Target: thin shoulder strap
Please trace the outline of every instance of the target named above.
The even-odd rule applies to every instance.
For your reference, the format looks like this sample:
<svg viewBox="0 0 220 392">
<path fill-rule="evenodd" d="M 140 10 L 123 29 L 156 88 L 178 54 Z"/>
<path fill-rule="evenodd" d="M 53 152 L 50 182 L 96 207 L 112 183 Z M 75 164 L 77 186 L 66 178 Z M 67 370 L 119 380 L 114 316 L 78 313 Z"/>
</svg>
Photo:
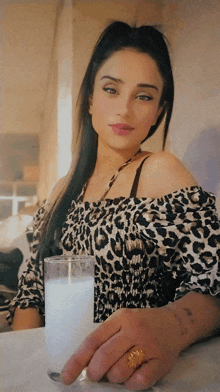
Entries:
<svg viewBox="0 0 220 392">
<path fill-rule="evenodd" d="M 135 177 L 133 183 L 132 188 L 130 193 L 130 197 L 136 197 L 137 190 L 139 182 L 140 175 L 141 173 L 142 167 L 144 163 L 148 158 L 149 156 L 144 159 L 143 160 L 138 168 L 137 168 Z"/>
</svg>

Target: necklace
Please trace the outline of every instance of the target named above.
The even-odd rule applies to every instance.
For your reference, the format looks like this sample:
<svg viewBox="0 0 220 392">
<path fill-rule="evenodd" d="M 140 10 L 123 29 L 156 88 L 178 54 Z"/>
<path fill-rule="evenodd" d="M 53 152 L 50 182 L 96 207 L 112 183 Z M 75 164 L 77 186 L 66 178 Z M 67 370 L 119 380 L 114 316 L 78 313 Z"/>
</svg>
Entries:
<svg viewBox="0 0 220 392">
<path fill-rule="evenodd" d="M 135 153 L 136 154 L 125 162 L 125 163 L 121 165 L 113 175 L 110 180 L 106 189 L 103 195 L 100 200 L 104 200 L 111 187 L 121 171 L 121 170 L 134 160 L 137 155 L 141 152 L 141 149 L 140 149 Z"/>
</svg>

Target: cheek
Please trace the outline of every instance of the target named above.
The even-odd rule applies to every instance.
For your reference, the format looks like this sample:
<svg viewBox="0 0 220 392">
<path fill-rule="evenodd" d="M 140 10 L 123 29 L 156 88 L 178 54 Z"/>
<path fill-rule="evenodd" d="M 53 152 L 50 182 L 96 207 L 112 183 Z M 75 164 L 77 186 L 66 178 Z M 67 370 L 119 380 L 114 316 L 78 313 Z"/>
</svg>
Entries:
<svg viewBox="0 0 220 392">
<path fill-rule="evenodd" d="M 115 118 L 116 110 L 116 106 L 113 101 L 109 100 L 106 100 L 105 97 L 102 99 L 100 99 L 96 106 L 95 111 L 96 121 L 101 122 L 107 123 L 113 118 Z"/>
<path fill-rule="evenodd" d="M 109 115 L 108 111 L 109 109 L 108 105 L 104 102 L 105 101 L 100 99 L 96 99 L 93 101 L 92 112 L 92 120 L 93 128 L 98 132 L 103 129 L 103 126 L 106 125 Z"/>
<path fill-rule="evenodd" d="M 107 111 L 108 105 L 106 103 L 104 98 L 99 97 L 95 97 L 94 101 L 93 102 L 93 112 L 92 114 L 96 116 L 100 116 L 106 115 L 104 114 L 108 112 Z"/>
<path fill-rule="evenodd" d="M 156 105 L 152 105 L 154 106 L 149 106 L 147 110 L 143 110 L 141 114 L 140 112 L 140 121 L 141 121 L 147 126 L 149 126 L 154 125 L 156 118 L 157 120 L 158 106 Z"/>
<path fill-rule="evenodd" d="M 140 111 L 138 118 L 139 116 L 139 122 L 144 126 L 142 127 L 146 127 L 151 126 L 154 121 L 156 113 L 156 111 L 151 111 L 147 112 L 147 113 L 142 111 L 141 113 Z"/>
</svg>

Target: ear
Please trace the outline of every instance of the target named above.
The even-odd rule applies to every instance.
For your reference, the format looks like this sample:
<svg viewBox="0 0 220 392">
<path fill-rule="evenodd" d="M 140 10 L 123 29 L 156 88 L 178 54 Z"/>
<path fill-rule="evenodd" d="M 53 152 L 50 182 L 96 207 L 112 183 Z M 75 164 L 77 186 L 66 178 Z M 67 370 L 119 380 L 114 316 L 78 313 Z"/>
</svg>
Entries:
<svg viewBox="0 0 220 392">
<path fill-rule="evenodd" d="M 93 98 L 91 94 L 89 97 L 89 114 L 91 114 L 92 116 L 93 112 Z"/>
<path fill-rule="evenodd" d="M 156 113 L 153 124 L 152 123 L 153 127 L 156 123 L 158 119 L 158 118 L 161 114 L 164 108 L 164 103 L 163 105 L 159 107 Z"/>
</svg>

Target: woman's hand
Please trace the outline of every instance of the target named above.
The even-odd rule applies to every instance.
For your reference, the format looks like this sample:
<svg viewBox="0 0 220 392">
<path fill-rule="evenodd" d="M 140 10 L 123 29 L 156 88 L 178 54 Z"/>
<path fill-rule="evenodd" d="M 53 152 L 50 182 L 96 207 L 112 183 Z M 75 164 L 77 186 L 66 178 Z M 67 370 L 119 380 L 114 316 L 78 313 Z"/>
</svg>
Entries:
<svg viewBox="0 0 220 392">
<path fill-rule="evenodd" d="M 121 309 L 117 311 L 110 317 L 94 332 L 85 340 L 77 351 L 70 359 L 64 368 L 62 375 L 62 379 L 65 384 L 70 384 L 75 380 L 86 366 L 88 378 L 93 381 L 97 381 L 101 379 L 105 376 L 111 383 L 124 383 L 128 389 L 137 390 L 147 389 L 155 383 L 171 370 L 176 361 L 183 346 L 183 333 L 173 313 L 165 307 L 154 309 Z M 126 363 L 128 354 L 136 345 L 146 352 L 146 357 L 144 363 L 137 369 L 130 368 Z"/>
</svg>

